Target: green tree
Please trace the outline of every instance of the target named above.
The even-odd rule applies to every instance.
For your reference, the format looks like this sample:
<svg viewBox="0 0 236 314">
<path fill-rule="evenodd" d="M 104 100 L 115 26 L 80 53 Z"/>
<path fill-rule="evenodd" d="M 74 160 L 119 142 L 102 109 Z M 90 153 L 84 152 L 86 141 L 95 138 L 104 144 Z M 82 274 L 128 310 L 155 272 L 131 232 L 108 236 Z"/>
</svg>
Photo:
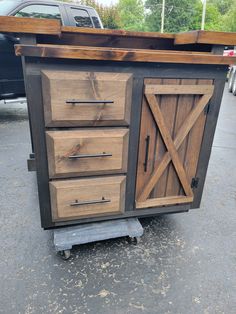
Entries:
<svg viewBox="0 0 236 314">
<path fill-rule="evenodd" d="M 233 2 L 234 2 L 235 6 L 236 5 L 236 1 L 234 0 L 208 0 L 207 4 L 208 3 L 214 5 L 218 10 L 221 15 L 225 15 L 230 9 Z"/>
<path fill-rule="evenodd" d="M 87 5 L 92 7 L 96 10 L 100 17 L 102 21 L 104 28 L 114 29 L 119 28 L 119 17 L 117 7 L 116 5 L 105 6 L 105 5 L 100 4 L 95 0 L 80 0 L 80 3 L 84 5 Z"/>
<path fill-rule="evenodd" d="M 222 30 L 225 31 L 236 32 L 236 4 L 234 5 L 232 5 L 232 6 L 224 17 L 222 22 Z"/>
<path fill-rule="evenodd" d="M 189 30 L 193 20 L 195 13 L 195 7 L 198 1 L 199 0 L 166 0 L 165 11 L 165 21 L 164 32 L 174 32 L 185 31 Z M 147 28 L 151 31 L 160 31 L 161 25 L 162 0 L 147 0 L 145 5 L 147 12 L 146 16 L 146 20 Z"/>
<path fill-rule="evenodd" d="M 119 24 L 120 28 L 128 30 L 139 31 L 145 30 L 144 29 L 144 6 L 142 0 L 119 0 L 118 6 L 117 6 L 119 14 Z"/>
<path fill-rule="evenodd" d="M 211 3 L 207 3 L 206 12 L 205 25 L 204 29 L 207 30 L 218 31 L 222 29 L 222 16 L 219 11 L 217 6 L 215 4 Z M 197 4 L 195 6 L 195 14 L 193 17 L 191 25 L 190 24 L 190 29 L 194 30 L 199 29 L 201 28 L 202 12 L 202 4 L 200 0 L 199 0 Z"/>
<path fill-rule="evenodd" d="M 105 28 L 111 29 L 115 29 L 119 28 L 119 24 L 120 18 L 118 12 L 117 6 L 113 5 L 109 6 L 101 6 L 101 4 L 97 11 L 102 21 Z"/>
</svg>

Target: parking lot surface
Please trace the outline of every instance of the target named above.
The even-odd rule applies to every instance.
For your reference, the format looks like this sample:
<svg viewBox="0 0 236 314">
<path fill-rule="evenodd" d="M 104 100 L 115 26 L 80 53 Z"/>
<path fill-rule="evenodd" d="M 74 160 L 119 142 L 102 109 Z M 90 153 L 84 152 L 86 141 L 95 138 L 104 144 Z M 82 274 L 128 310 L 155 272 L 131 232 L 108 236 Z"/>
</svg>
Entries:
<svg viewBox="0 0 236 314">
<path fill-rule="evenodd" d="M 30 151 L 30 143 L 28 121 L 22 116 L 2 116 L 0 123 L 0 236 L 1 249 L 0 270 L 0 313 L 6 314 L 25 313 L 84 313 L 107 314 L 166 313 L 183 314 L 200 313 L 207 314 L 219 313 L 236 314 L 236 98 L 225 91 L 207 176 L 201 207 L 188 213 L 167 215 L 140 220 L 145 229 L 144 235 L 137 246 L 130 244 L 123 238 L 74 247 L 70 261 L 63 261 L 54 251 L 51 231 L 41 230 L 35 173 L 27 173 L 26 160 Z"/>
</svg>

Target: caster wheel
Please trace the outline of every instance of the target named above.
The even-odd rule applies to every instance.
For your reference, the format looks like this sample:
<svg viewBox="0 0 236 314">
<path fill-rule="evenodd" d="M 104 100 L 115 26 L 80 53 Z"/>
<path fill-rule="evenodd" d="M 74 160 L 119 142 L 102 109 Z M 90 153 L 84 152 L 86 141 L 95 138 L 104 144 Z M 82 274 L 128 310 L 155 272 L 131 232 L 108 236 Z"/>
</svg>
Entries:
<svg viewBox="0 0 236 314">
<path fill-rule="evenodd" d="M 130 244 L 137 245 L 139 243 L 140 239 L 140 237 L 128 237 L 128 241 Z"/>
<path fill-rule="evenodd" d="M 65 251 L 60 251 L 59 253 L 62 258 L 62 259 L 67 260 L 71 257 L 71 251 L 69 250 L 63 250 Z"/>
</svg>

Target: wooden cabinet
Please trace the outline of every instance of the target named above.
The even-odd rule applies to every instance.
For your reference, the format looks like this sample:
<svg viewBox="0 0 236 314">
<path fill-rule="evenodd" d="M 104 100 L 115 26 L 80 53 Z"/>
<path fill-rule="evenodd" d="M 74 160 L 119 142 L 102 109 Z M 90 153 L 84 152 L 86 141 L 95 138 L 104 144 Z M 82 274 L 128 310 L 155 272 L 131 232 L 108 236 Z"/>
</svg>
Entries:
<svg viewBox="0 0 236 314">
<path fill-rule="evenodd" d="M 82 71 L 63 71 L 55 70 L 51 71 L 45 70 L 42 73 L 42 84 L 44 107 L 45 122 L 46 126 L 74 126 L 129 125 L 130 117 L 131 100 L 132 92 L 132 75 L 125 73 L 84 72 Z"/>
<path fill-rule="evenodd" d="M 45 150 L 41 156 L 46 161 L 48 187 L 47 210 L 48 220 L 42 225 L 57 226 L 83 222 L 137 216 L 143 216 L 174 211 L 181 212 L 199 206 L 201 194 L 198 184 L 203 187 L 209 157 L 204 158 L 205 151 L 209 149 L 209 131 L 212 142 L 214 131 L 210 125 L 216 121 L 211 111 L 218 112 L 220 103 L 216 103 L 217 83 L 223 92 L 223 85 L 219 85 L 212 75 L 209 79 L 196 70 L 194 79 L 190 68 L 186 68 L 187 75 L 180 75 L 179 70 L 175 73 L 175 78 L 165 77 L 165 70 L 143 68 L 143 72 L 130 67 L 124 68 L 124 73 L 119 72 L 119 65 L 112 72 L 104 72 L 110 68 L 102 66 L 103 72 L 91 66 L 85 72 L 79 67 L 72 69 L 69 65 L 60 70 L 60 66 L 49 68 L 45 69 L 43 65 L 39 72 L 42 89 L 41 88 L 42 102 L 38 104 L 44 111 L 42 132 L 45 139 Z M 46 183 L 40 191 L 42 200 L 46 195 L 42 196 Z M 101 100 L 113 102 L 101 104 Z"/>
<path fill-rule="evenodd" d="M 130 111 L 130 96 L 132 92 L 132 74 L 91 72 L 63 71 L 42 71 L 42 76 L 45 113 L 50 109 L 52 116 L 62 118 L 51 118 L 52 126 L 60 120 L 60 128 L 46 130 L 47 155 L 50 183 L 50 196 L 53 221 L 69 220 L 108 215 L 121 215 L 125 209 L 125 189 L 126 175 L 114 176 L 116 174 L 126 174 L 128 162 L 129 138 L 130 134 L 129 129 L 121 126 L 125 120 L 120 118 L 120 112 Z M 140 117 L 140 132 L 134 135 L 139 138 L 138 145 L 136 175 L 135 198 L 134 208 L 138 211 L 166 206 L 191 205 L 194 201 L 194 194 L 192 182 L 196 178 L 196 174 L 206 121 L 208 106 L 214 92 L 214 81 L 210 79 L 182 79 L 150 78 L 144 77 L 142 85 L 142 97 Z M 120 126 L 106 127 L 97 126 L 95 117 L 101 109 L 100 104 L 72 104 L 68 107 L 64 99 L 72 98 L 95 99 L 95 92 L 100 98 L 109 99 L 108 95 L 117 95 L 109 98 L 114 100 L 112 116 L 106 115 L 104 122 L 120 123 Z M 118 79 L 115 91 L 109 86 L 115 82 L 114 77 Z M 83 120 L 88 126 L 81 128 L 81 122 L 85 115 L 87 120 Z M 94 122 L 93 127 L 89 126 L 89 120 Z M 45 114 L 45 124 L 48 128 L 47 118 Z M 65 177 L 67 180 L 53 180 Z M 91 178 L 80 179 L 85 176 Z M 113 176 L 107 177 L 108 173 Z"/>
<path fill-rule="evenodd" d="M 166 213 L 186 212 L 200 205 L 216 124 L 223 92 L 228 65 L 235 63 L 235 58 L 222 56 L 224 45 L 236 45 L 236 35 L 204 32 L 195 32 L 180 34 L 137 33 L 115 30 L 94 30 L 70 28 L 61 28 L 59 37 L 42 35 L 35 38 L 36 44 L 16 45 L 16 53 L 24 58 L 25 81 L 36 159 L 37 177 L 42 226 L 48 228 L 112 219 L 149 216 Z"/>
</svg>

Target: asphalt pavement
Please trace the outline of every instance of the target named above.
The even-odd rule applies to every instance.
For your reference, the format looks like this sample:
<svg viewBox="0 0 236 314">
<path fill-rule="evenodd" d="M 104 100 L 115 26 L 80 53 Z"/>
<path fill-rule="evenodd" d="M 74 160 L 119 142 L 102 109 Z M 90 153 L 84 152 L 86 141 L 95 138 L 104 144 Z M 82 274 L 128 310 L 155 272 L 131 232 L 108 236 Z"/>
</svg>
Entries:
<svg viewBox="0 0 236 314">
<path fill-rule="evenodd" d="M 121 314 L 158 313 L 189 314 L 194 313 L 213 314 L 217 313 L 236 314 L 236 98 L 225 91 L 207 176 L 201 207 L 188 213 L 167 215 L 140 220 L 145 229 L 139 245 L 132 245 L 122 238 L 73 247 L 72 258 L 68 261 L 62 260 L 54 251 L 51 231 L 41 230 L 35 173 L 27 173 L 26 160 L 30 152 L 30 143 L 28 122 L 24 115 L 1 115 L 0 128 L 0 243 L 1 250 L 0 269 L 0 313 L 7 314 L 24 313 L 28 314 L 63 313 Z"/>
</svg>

